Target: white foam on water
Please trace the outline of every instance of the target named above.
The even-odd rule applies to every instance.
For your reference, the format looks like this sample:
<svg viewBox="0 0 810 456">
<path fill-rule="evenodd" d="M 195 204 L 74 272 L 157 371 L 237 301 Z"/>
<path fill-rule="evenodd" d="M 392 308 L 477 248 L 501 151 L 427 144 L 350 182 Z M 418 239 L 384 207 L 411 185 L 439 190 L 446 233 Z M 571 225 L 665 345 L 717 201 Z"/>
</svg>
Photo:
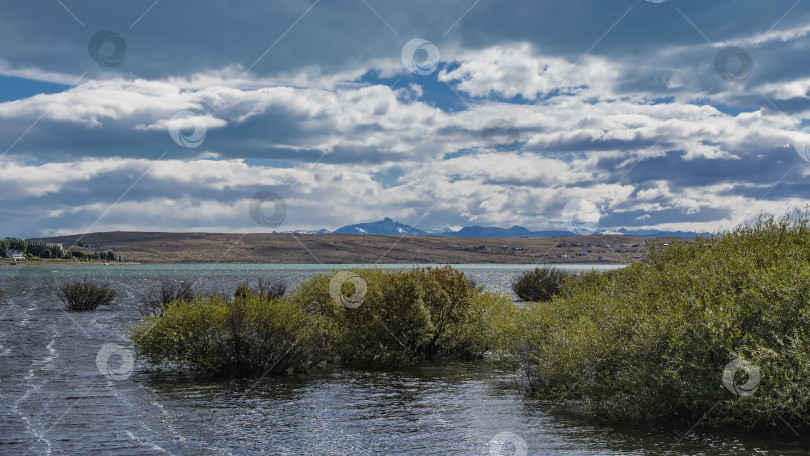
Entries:
<svg viewBox="0 0 810 456">
<path fill-rule="evenodd" d="M 151 446 L 151 448 L 165 453 L 171 454 L 172 453 L 156 444 L 150 440 L 142 439 L 127 429 L 126 433 L 130 439 L 135 441 L 140 444 L 145 444 Z M 152 430 L 147 428 L 150 432 Z"/>
<path fill-rule="evenodd" d="M 1 317 L 16 321 L 16 323 L 22 326 L 26 326 L 30 321 L 32 309 L 21 305 L 17 305 L 17 299 L 10 298 L 8 307 L 0 316 Z"/>
<path fill-rule="evenodd" d="M 139 384 L 138 386 L 148 394 L 152 396 L 152 398 L 148 400 L 148 403 L 158 409 L 161 414 L 161 422 L 164 428 L 168 430 L 175 440 L 180 442 L 186 446 L 192 443 L 198 444 L 200 443 L 196 442 L 200 438 L 189 438 L 180 433 L 172 423 L 170 414 L 165 409 L 163 405 L 156 399 L 156 395 L 153 389 Z M 233 452 L 223 447 L 212 442 L 205 442 L 206 446 L 222 454 L 232 455 Z"/>
<path fill-rule="evenodd" d="M 30 397 L 32 393 L 41 390 L 48 382 L 47 378 L 39 386 L 32 381 L 36 375 L 36 371 L 49 370 L 53 367 L 54 361 L 58 356 L 57 351 L 54 347 L 56 339 L 59 335 L 59 332 L 54 325 L 51 341 L 46 345 L 47 354 L 42 359 L 36 360 L 32 363 L 32 367 L 28 370 L 27 375 L 23 378 L 22 383 L 27 384 L 28 388 L 22 396 L 15 401 L 12 407 L 12 411 L 20 416 L 25 423 L 27 433 L 35 437 L 37 441 L 43 442 L 47 447 L 46 454 L 51 454 L 52 450 L 52 446 L 50 440 L 45 437 L 44 433 L 39 431 L 29 417 L 20 411 L 20 405 Z"/>
<path fill-rule="evenodd" d="M 142 386 L 140 387 L 152 395 L 152 399 L 148 400 L 149 404 L 157 408 L 161 414 L 161 421 L 174 438 L 185 444 L 188 443 L 188 438 L 180 433 L 172 423 L 170 419 L 170 415 L 155 397 L 154 391 L 153 391 L 146 387 Z"/>
<path fill-rule="evenodd" d="M 46 347 L 48 354 L 41 360 L 37 362 L 43 365 L 42 370 L 49 370 L 53 367 L 54 361 L 58 357 L 56 349 L 53 347 L 56 341 L 56 337 L 60 334 L 56 330 L 52 339 Z"/>
</svg>

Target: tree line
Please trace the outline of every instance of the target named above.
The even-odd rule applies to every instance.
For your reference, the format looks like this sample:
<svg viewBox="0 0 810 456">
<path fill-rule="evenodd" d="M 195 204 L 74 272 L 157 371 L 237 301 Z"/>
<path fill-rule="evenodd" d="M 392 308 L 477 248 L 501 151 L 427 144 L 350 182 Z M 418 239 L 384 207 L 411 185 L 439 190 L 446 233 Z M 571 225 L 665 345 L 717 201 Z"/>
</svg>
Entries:
<svg viewBox="0 0 810 456">
<path fill-rule="evenodd" d="M 33 242 L 18 238 L 14 238 L 6 237 L 0 241 L 0 257 L 5 257 L 8 250 L 13 250 L 21 251 L 27 259 L 57 259 L 96 260 L 112 262 L 121 262 L 130 261 L 134 262 L 135 258 L 125 258 L 110 251 L 104 251 L 88 252 L 78 251 L 72 248 L 65 250 L 58 244 L 51 244 L 43 242 Z M 78 246 L 84 246 L 79 243 Z"/>
</svg>

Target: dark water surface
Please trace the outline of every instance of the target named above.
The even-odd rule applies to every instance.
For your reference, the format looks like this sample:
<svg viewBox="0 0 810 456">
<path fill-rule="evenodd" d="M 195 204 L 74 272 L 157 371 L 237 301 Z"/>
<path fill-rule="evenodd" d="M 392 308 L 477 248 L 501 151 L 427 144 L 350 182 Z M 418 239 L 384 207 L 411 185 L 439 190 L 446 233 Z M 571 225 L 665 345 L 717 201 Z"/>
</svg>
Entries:
<svg viewBox="0 0 810 456">
<path fill-rule="evenodd" d="M 630 428 L 595 425 L 564 414 L 553 404 L 527 399 L 518 390 L 517 377 L 488 363 L 444 363 L 404 372 L 331 372 L 291 378 L 255 380 L 204 380 L 161 376 L 150 372 L 136 361 L 132 370 L 125 367 L 127 348 L 106 359 L 97 359 L 102 347 L 127 344 L 121 329 L 140 320 L 135 296 L 163 277 L 199 279 L 195 291 L 229 291 L 246 279 L 286 278 L 290 288 L 311 274 L 331 267 L 301 265 L 163 265 L 159 266 L 73 267 L 0 267 L 0 288 L 6 291 L 0 306 L 0 454 L 207 454 L 468 455 L 526 454 L 535 455 L 643 455 L 676 454 L 700 455 L 809 454 L 785 435 L 749 435 L 746 429 L 728 433 L 686 433 L 687 429 Z M 113 306 L 86 313 L 68 313 L 53 293 L 54 285 L 67 279 L 87 276 L 108 281 L 120 294 Z M 480 285 L 505 289 L 515 276 L 531 266 L 466 266 L 461 267 Z"/>
</svg>

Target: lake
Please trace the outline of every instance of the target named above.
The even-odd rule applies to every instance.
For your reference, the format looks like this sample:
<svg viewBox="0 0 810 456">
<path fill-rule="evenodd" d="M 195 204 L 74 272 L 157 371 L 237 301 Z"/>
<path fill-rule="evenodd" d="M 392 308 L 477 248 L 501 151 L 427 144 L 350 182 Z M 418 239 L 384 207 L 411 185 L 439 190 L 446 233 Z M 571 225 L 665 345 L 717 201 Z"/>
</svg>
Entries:
<svg viewBox="0 0 810 456">
<path fill-rule="evenodd" d="M 0 288 L 7 292 L 0 302 L 0 454 L 208 454 L 465 455 L 529 454 L 534 455 L 631 455 L 684 454 L 693 455 L 808 454 L 777 436 L 748 434 L 747 430 L 709 433 L 672 429 L 597 425 L 567 414 L 559 405 L 525 398 L 518 377 L 486 361 L 472 363 L 452 362 L 426 365 L 414 370 L 377 372 L 347 371 L 316 372 L 308 376 L 243 380 L 203 380 L 160 375 L 149 372 L 137 362 L 129 369 L 122 328 L 140 320 L 136 295 L 165 277 L 195 280 L 195 291 L 232 291 L 239 281 L 284 278 L 290 289 L 313 273 L 333 269 L 329 265 L 134 265 L 130 266 L 26 266 L 0 267 Z M 109 282 L 120 294 L 113 306 L 86 313 L 68 313 L 53 293 L 53 286 L 65 280 L 85 276 Z M 479 285 L 507 290 L 513 278 L 534 265 L 459 265 Z M 592 265 L 565 265 L 566 269 L 589 269 Z M 102 353 L 112 354 L 106 363 Z"/>
</svg>

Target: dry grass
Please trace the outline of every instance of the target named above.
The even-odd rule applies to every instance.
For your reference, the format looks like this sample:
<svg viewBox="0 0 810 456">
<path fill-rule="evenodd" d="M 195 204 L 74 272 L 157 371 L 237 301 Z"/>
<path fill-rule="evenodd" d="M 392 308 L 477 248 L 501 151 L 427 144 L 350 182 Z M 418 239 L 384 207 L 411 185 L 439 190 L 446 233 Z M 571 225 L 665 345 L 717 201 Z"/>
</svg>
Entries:
<svg viewBox="0 0 810 456">
<path fill-rule="evenodd" d="M 306 235 L 277 233 L 252 234 L 111 232 L 86 234 L 81 242 L 91 245 L 88 251 L 111 249 L 125 258 L 133 257 L 140 262 L 169 263 L 191 263 L 364 264 L 385 263 L 416 264 L 444 263 L 455 264 L 480 264 L 485 263 L 504 264 L 601 263 L 605 264 L 633 262 L 633 256 L 646 257 L 645 242 L 654 239 L 635 236 L 607 235 L 577 236 L 550 238 L 450 238 L 431 236 L 373 236 L 324 234 L 320 235 Z M 42 240 L 70 245 L 78 236 L 62 236 Z"/>
</svg>

